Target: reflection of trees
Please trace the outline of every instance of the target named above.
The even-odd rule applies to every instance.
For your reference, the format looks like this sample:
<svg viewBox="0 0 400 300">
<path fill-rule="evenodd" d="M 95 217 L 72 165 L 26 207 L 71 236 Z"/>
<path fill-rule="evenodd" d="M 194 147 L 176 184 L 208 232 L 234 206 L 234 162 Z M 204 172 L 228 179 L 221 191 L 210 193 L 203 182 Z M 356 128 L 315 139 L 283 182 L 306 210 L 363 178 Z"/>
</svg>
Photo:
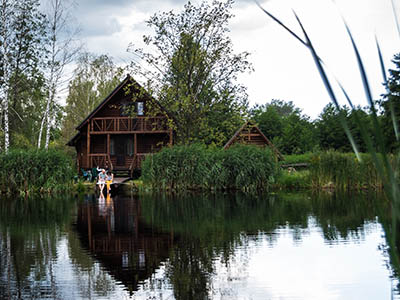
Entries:
<svg viewBox="0 0 400 300">
<path fill-rule="evenodd" d="M 281 194 L 258 197 L 244 194 L 228 195 L 188 195 L 183 199 L 175 198 L 147 196 L 142 199 L 142 214 L 145 220 L 158 228 L 168 231 L 172 231 L 176 234 L 187 234 L 204 240 L 218 248 L 236 241 L 242 232 L 252 235 L 261 231 L 271 235 L 271 243 L 275 238 L 274 232 L 279 228 L 286 227 L 292 229 L 294 239 L 301 239 L 301 236 L 309 226 L 310 217 L 314 217 L 323 230 L 324 236 L 327 241 L 337 238 L 345 239 L 363 234 L 363 225 L 367 222 L 375 221 L 376 211 L 381 202 L 377 200 L 376 195 L 359 194 L 355 195 L 347 195 L 320 193 L 322 194 L 285 194 Z"/>
<path fill-rule="evenodd" d="M 144 196 L 141 201 L 142 215 L 145 221 L 160 230 L 173 233 L 178 239 L 170 255 L 170 260 L 167 266 L 167 275 L 174 288 L 175 299 L 209 299 L 209 288 L 211 284 L 211 277 L 214 271 L 214 257 L 222 257 L 223 261 L 229 262 L 236 247 L 246 248 L 249 240 L 242 237 L 256 237 L 261 231 L 273 246 L 278 236 L 275 232 L 281 228 L 290 228 L 294 242 L 301 242 L 303 235 L 307 233 L 311 221 L 321 228 L 325 239 L 329 244 L 338 239 L 358 239 L 363 237 L 366 223 L 375 221 L 378 208 L 383 205 L 383 201 L 378 201 L 376 195 L 359 194 L 355 195 L 330 194 L 324 193 L 314 195 L 310 194 L 285 194 L 281 194 L 259 197 L 242 194 L 230 195 L 187 195 L 183 198 L 162 195 L 154 196 Z"/>
<path fill-rule="evenodd" d="M 60 238 L 60 228 L 69 221 L 70 212 L 74 203 L 67 197 L 60 198 L 52 197 L 44 198 L 33 198 L 3 199 L 0 208 L 0 298 L 23 298 L 38 295 L 45 297 L 57 298 L 58 293 L 54 277 L 54 260 L 57 256 L 56 245 Z"/>
<path fill-rule="evenodd" d="M 312 212 L 315 216 L 318 224 L 323 231 L 325 240 L 329 243 L 334 242 L 340 239 L 359 239 L 364 238 L 365 232 L 363 229 L 363 225 L 368 222 L 374 222 L 379 210 L 385 203 L 383 200 L 383 195 L 378 196 L 375 192 L 371 193 L 356 193 L 352 194 L 344 193 L 334 193 L 332 194 L 324 193 L 311 197 L 312 201 Z"/>
</svg>

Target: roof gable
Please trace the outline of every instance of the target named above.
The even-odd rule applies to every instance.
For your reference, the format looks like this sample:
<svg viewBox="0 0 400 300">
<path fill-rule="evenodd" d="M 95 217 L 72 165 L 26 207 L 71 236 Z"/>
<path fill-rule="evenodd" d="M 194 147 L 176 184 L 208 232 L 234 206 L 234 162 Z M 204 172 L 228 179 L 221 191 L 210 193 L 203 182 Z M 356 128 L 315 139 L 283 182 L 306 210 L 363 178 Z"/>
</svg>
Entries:
<svg viewBox="0 0 400 300">
<path fill-rule="evenodd" d="M 252 144 L 251 141 L 251 137 L 250 135 L 252 132 L 258 134 L 259 138 L 258 142 L 260 142 L 260 139 L 264 144 L 269 146 L 275 153 L 278 157 L 279 159 L 283 159 L 282 155 L 269 139 L 263 134 L 261 130 L 257 127 L 255 123 L 251 121 L 247 121 L 232 137 L 225 145 L 224 148 L 225 149 L 229 148 L 231 145 L 238 141 L 240 141 L 242 136 L 248 136 L 248 140 L 245 142 Z M 255 144 L 257 143 L 252 143 Z"/>
<path fill-rule="evenodd" d="M 144 89 L 142 89 L 141 85 L 136 81 L 128 74 L 124 80 L 102 101 L 75 129 L 79 130 L 104 107 L 113 100 L 114 96 L 115 96 L 129 84 L 133 84 L 137 89 L 141 89 L 145 98 L 154 100 L 153 99 Z"/>
</svg>

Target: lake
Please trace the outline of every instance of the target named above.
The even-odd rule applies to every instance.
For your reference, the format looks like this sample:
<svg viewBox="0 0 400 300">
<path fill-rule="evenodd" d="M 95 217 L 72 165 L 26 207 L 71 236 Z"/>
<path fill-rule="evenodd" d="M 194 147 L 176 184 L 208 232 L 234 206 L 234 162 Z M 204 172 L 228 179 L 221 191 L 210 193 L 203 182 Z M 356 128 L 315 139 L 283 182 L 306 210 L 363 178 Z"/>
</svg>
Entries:
<svg viewBox="0 0 400 300">
<path fill-rule="evenodd" d="M 179 196 L 121 194 L 110 197 L 100 197 L 93 194 L 76 196 L 68 195 L 40 198 L 28 198 L 0 199 L 0 299 L 395 299 L 399 299 L 399 261 L 395 246 L 400 244 L 393 235 L 391 209 L 386 199 L 380 194 L 300 193 L 281 192 L 262 196 L 241 194 L 188 194 Z"/>
</svg>

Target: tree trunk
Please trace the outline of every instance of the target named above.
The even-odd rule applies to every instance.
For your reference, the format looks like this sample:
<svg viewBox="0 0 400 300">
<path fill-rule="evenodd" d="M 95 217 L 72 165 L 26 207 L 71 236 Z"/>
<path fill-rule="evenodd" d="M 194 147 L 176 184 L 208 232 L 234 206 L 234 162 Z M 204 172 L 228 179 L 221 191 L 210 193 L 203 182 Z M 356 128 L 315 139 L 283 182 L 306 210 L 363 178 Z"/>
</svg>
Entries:
<svg viewBox="0 0 400 300">
<path fill-rule="evenodd" d="M 41 147 L 41 143 L 43 131 L 44 126 L 46 118 L 47 118 L 46 111 L 42 119 L 39 133 L 38 140 L 38 146 L 37 146 L 39 150 Z"/>
<path fill-rule="evenodd" d="M 10 36 L 10 26 L 9 22 L 8 17 L 10 10 L 10 3 L 6 0 L 1 0 L 1 10 L 0 14 L 1 16 L 1 36 L 3 40 L 2 46 L 1 53 L 3 57 L 3 85 L 2 89 L 3 99 L 3 107 L 4 143 L 4 149 L 6 153 L 8 152 L 10 140 L 9 142 L 9 86 L 10 82 L 9 73 L 9 53 L 8 44 Z"/>
<path fill-rule="evenodd" d="M 52 122 L 51 117 L 51 111 L 53 99 L 53 93 L 54 92 L 50 91 L 49 96 L 46 107 L 45 115 L 46 123 L 47 123 L 46 130 L 45 149 L 48 149 L 50 137 L 51 128 Z"/>
</svg>

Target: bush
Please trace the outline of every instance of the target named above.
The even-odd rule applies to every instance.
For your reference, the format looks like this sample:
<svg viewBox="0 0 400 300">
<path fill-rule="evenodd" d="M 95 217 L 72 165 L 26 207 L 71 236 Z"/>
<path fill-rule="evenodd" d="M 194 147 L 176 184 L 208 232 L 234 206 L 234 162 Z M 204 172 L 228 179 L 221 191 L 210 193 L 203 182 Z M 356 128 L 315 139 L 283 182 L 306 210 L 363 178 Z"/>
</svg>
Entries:
<svg viewBox="0 0 400 300">
<path fill-rule="evenodd" d="M 152 155 L 146 158 L 142 165 L 142 178 L 144 182 L 151 184 L 154 188 L 185 189 L 241 189 L 245 190 L 249 189 L 258 190 L 267 189 L 274 180 L 277 170 L 274 157 L 270 150 L 253 146 L 243 145 L 235 145 L 226 150 L 214 148 L 206 148 L 206 146 L 197 144 L 185 146 L 177 146 L 165 148 L 158 153 Z"/>
<path fill-rule="evenodd" d="M 53 150 L 12 150 L 7 154 L 4 153 L 0 154 L 0 187 L 1 191 L 15 193 L 19 192 L 40 191 L 51 191 L 66 187 L 70 184 L 74 173 L 71 160 L 62 152 Z"/>
</svg>

